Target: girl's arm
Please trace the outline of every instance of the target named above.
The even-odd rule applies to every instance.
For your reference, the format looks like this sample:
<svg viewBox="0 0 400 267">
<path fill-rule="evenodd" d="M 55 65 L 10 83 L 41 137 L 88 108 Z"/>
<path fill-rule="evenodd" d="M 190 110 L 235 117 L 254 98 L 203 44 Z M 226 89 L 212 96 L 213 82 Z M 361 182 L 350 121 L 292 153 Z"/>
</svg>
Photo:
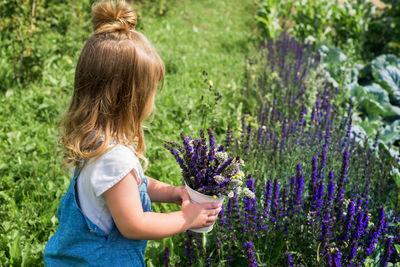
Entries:
<svg viewBox="0 0 400 267">
<path fill-rule="evenodd" d="M 148 184 L 147 191 L 149 195 L 152 202 L 163 202 L 181 204 L 181 198 L 179 194 L 179 193 L 182 189 L 183 186 L 178 187 L 161 182 L 150 177 L 146 176 L 148 180 Z"/>
<path fill-rule="evenodd" d="M 143 212 L 136 177 L 136 173 L 133 169 L 129 174 L 125 176 L 122 180 L 104 193 L 109 209 L 118 229 L 125 238 L 146 240 L 153 239 L 158 239 L 173 235 L 184 231 L 190 228 L 196 228 L 208 226 L 215 222 L 222 205 L 215 203 L 194 204 L 190 202 L 188 195 L 185 189 L 181 188 L 179 193 L 182 200 L 182 206 L 180 211 L 167 213 Z"/>
</svg>

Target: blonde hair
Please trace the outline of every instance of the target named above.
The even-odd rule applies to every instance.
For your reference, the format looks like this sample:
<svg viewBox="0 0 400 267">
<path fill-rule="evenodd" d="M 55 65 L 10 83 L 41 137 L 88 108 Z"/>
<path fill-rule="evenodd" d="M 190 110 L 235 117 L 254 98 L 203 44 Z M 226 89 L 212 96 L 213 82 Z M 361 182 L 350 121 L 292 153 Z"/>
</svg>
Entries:
<svg viewBox="0 0 400 267">
<path fill-rule="evenodd" d="M 146 159 L 143 155 L 145 144 L 142 122 L 148 114 L 158 83 L 163 80 L 165 72 L 162 60 L 145 36 L 135 30 L 137 19 L 136 14 L 126 2 L 119 1 L 115 4 L 109 1 L 101 1 L 92 6 L 92 21 L 94 29 L 94 35 L 87 41 L 82 50 L 76 68 L 73 97 L 68 112 L 60 122 L 61 136 L 61 142 L 64 148 L 64 160 L 67 165 L 77 166 L 81 160 L 99 156 L 111 148 L 112 142 L 133 146 L 136 155 L 147 163 Z"/>
</svg>

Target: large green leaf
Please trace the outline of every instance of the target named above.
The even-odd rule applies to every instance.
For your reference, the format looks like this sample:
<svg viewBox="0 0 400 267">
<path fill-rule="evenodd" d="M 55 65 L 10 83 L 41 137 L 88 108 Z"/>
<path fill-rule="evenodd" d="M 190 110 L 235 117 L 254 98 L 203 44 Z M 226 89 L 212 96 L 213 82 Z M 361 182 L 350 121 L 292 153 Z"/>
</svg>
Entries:
<svg viewBox="0 0 400 267">
<path fill-rule="evenodd" d="M 380 84 L 388 91 L 391 99 L 392 103 L 398 106 L 400 106 L 400 69 L 394 66 L 389 65 L 391 66 L 388 66 L 384 69 L 380 69 L 378 72 L 378 76 Z"/>
<path fill-rule="evenodd" d="M 399 59 L 394 55 L 389 54 L 387 55 L 382 55 L 374 59 L 371 63 L 372 69 L 377 70 L 385 69 L 386 67 L 391 65 L 394 66 L 400 66 L 400 59 Z M 375 79 L 378 79 L 377 75 L 376 77 L 375 75 Z"/>
<path fill-rule="evenodd" d="M 357 98 L 354 100 L 361 99 L 364 97 L 372 98 L 376 100 L 380 103 L 384 102 L 385 103 L 390 103 L 389 99 L 389 95 L 388 92 L 383 89 L 380 85 L 376 83 L 372 83 L 372 84 L 365 86 L 359 86 L 354 89 L 351 95 Z"/>
<path fill-rule="evenodd" d="M 389 100 L 389 95 L 379 84 L 373 83 L 367 86 L 359 86 L 354 89 L 352 93 L 352 96 L 355 101 L 359 102 L 362 109 L 366 114 L 371 115 L 380 115 L 386 117 L 391 120 L 400 118 L 400 108 L 392 105 Z"/>
<path fill-rule="evenodd" d="M 387 117 L 388 120 L 391 120 L 400 119 L 400 108 L 384 102 L 379 102 L 373 98 L 363 97 L 360 102 L 360 105 L 364 111 L 368 114 L 377 115 L 382 115 L 383 117 Z"/>
<path fill-rule="evenodd" d="M 330 47 L 324 44 L 321 44 L 318 50 L 320 54 L 323 58 L 323 62 L 329 64 L 339 64 L 347 60 L 347 59 L 346 55 L 342 53 L 340 49 L 334 47 Z"/>
<path fill-rule="evenodd" d="M 390 173 L 392 176 L 398 188 L 400 188 L 400 172 L 398 168 L 393 168 L 391 172 Z"/>
<path fill-rule="evenodd" d="M 381 139 L 387 144 L 388 144 L 392 145 L 395 141 L 400 140 L 400 120 L 396 120 L 390 125 L 386 125 L 384 130 L 381 135 Z"/>
</svg>

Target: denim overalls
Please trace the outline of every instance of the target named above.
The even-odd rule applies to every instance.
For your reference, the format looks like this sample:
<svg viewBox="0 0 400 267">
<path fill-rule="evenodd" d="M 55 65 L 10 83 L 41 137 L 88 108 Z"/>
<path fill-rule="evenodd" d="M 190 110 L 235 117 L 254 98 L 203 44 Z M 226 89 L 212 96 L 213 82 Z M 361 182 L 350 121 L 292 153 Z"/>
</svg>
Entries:
<svg viewBox="0 0 400 267">
<path fill-rule="evenodd" d="M 143 255 L 147 244 L 147 240 L 134 240 L 123 237 L 113 222 L 111 233 L 106 234 L 87 218 L 82 212 L 78 204 L 75 184 L 80 171 L 76 169 L 67 191 L 61 200 L 57 215 L 59 221 L 59 225 L 57 231 L 50 239 L 46 245 L 44 252 L 44 261 L 46 266 L 141 266 L 145 266 Z M 151 202 L 147 192 L 147 184 L 148 182 L 146 177 L 140 177 L 142 182 L 139 188 L 140 198 L 142 203 L 143 211 L 147 212 L 151 211 Z"/>
</svg>

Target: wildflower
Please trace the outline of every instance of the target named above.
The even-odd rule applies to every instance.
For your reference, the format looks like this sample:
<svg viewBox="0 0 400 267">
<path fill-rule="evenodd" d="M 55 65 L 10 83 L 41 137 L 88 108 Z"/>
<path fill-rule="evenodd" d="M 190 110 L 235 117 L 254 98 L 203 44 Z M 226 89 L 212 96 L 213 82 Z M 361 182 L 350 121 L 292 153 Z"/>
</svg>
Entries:
<svg viewBox="0 0 400 267">
<path fill-rule="evenodd" d="M 385 245 L 384 252 L 381 256 L 380 260 L 381 266 L 387 266 L 389 260 L 391 255 L 392 249 L 392 237 L 388 237 L 386 240 Z"/>
<path fill-rule="evenodd" d="M 232 133 L 230 124 L 228 124 L 226 137 L 225 144 L 226 148 L 229 148 L 231 144 L 232 140 Z"/>
<path fill-rule="evenodd" d="M 353 221 L 354 209 L 354 203 L 355 202 L 351 201 L 348 206 L 347 215 L 346 213 L 346 218 L 344 226 L 344 235 L 343 240 L 346 241 L 347 241 L 349 237 L 349 233 L 351 229 L 351 226 Z"/>
<path fill-rule="evenodd" d="M 302 167 L 300 163 L 298 163 L 297 168 L 297 172 L 296 183 L 297 181 L 296 188 L 297 186 L 296 190 L 295 205 L 296 206 L 295 211 L 299 211 L 302 202 L 303 192 L 303 180 Z"/>
<path fill-rule="evenodd" d="M 383 231 L 385 227 L 386 222 L 385 221 L 385 211 L 383 207 L 381 207 L 379 213 L 379 219 L 377 224 L 375 225 L 370 234 L 368 240 L 366 244 L 366 249 L 364 255 L 364 257 L 370 256 L 375 248 L 375 246 Z"/>
<path fill-rule="evenodd" d="M 249 198 L 254 199 L 255 197 L 254 191 L 253 193 L 250 189 L 249 190 L 246 186 L 244 189 L 243 187 L 243 191 L 242 189 L 244 195 Z"/>
<path fill-rule="evenodd" d="M 211 80 L 209 80 L 209 86 L 212 87 L 213 85 L 213 81 Z"/>
<path fill-rule="evenodd" d="M 339 251 L 338 249 L 334 258 L 334 266 L 339 267 L 343 266 L 341 265 L 341 261 L 342 257 L 340 249 Z"/>
<path fill-rule="evenodd" d="M 353 242 L 350 248 L 350 251 L 348 256 L 348 260 L 349 266 L 353 266 L 353 259 L 355 258 L 358 246 L 357 245 L 357 241 L 353 241 Z"/>
<path fill-rule="evenodd" d="M 346 182 L 347 175 L 348 169 L 349 159 L 348 161 L 349 155 L 348 151 L 345 151 L 343 154 L 342 167 L 341 175 L 339 179 L 338 186 L 337 194 L 336 195 L 335 202 L 339 204 L 337 208 L 337 220 L 339 220 L 341 218 L 342 214 L 342 202 L 344 191 L 344 185 Z"/>
<path fill-rule="evenodd" d="M 288 251 L 286 251 L 284 257 L 285 255 L 285 260 L 286 266 L 290 267 L 294 265 L 292 265 L 293 263 L 292 256 L 290 252 Z"/>
<path fill-rule="evenodd" d="M 216 175 L 215 177 L 214 175 L 214 179 L 216 182 L 218 184 L 222 183 L 225 179 L 224 177 L 220 175 Z"/>
<path fill-rule="evenodd" d="M 164 251 L 164 266 L 167 267 L 171 266 L 170 261 L 170 251 L 168 247 L 166 247 Z"/>
<path fill-rule="evenodd" d="M 316 182 L 317 176 L 317 158 L 314 156 L 312 159 L 312 170 L 311 183 L 309 183 L 310 200 L 313 201 L 315 201 L 317 193 L 315 191 L 317 186 Z"/>
<path fill-rule="evenodd" d="M 189 136 L 184 136 L 182 132 L 180 135 L 183 145 L 172 142 L 168 142 L 165 146 L 174 156 L 181 167 L 183 176 L 185 183 L 193 189 L 201 193 L 211 196 L 227 196 L 230 191 L 239 191 L 242 184 L 241 180 L 245 173 L 239 170 L 240 164 L 240 157 L 230 158 L 225 151 L 225 145 L 215 146 L 214 134 L 209 127 L 207 130 L 209 136 L 209 140 L 208 144 L 203 130 L 200 130 L 200 139 L 193 138 Z M 176 151 L 175 147 L 179 148 Z"/>
<path fill-rule="evenodd" d="M 191 264 L 193 264 L 195 260 L 194 250 L 194 246 L 193 241 L 194 241 L 193 237 L 193 233 L 189 230 L 187 230 L 186 233 L 187 237 L 185 240 L 184 249 L 185 255 L 188 259 L 188 263 Z"/>
<path fill-rule="evenodd" d="M 219 162 L 223 162 L 227 160 L 228 158 L 228 154 L 225 152 L 217 152 L 216 151 L 215 156 L 218 161 Z"/>
<path fill-rule="evenodd" d="M 254 251 L 252 247 L 253 247 L 252 242 L 250 241 L 243 243 L 243 247 L 246 249 L 245 253 L 247 258 L 247 262 L 249 267 L 254 267 L 258 266 L 257 263 L 257 261 L 254 255 Z"/>
<path fill-rule="evenodd" d="M 271 183 L 271 179 L 268 179 L 267 185 L 265 186 L 264 190 L 265 194 L 264 209 L 264 217 L 266 218 L 268 217 L 271 201 L 271 194 L 272 190 Z"/>
</svg>

